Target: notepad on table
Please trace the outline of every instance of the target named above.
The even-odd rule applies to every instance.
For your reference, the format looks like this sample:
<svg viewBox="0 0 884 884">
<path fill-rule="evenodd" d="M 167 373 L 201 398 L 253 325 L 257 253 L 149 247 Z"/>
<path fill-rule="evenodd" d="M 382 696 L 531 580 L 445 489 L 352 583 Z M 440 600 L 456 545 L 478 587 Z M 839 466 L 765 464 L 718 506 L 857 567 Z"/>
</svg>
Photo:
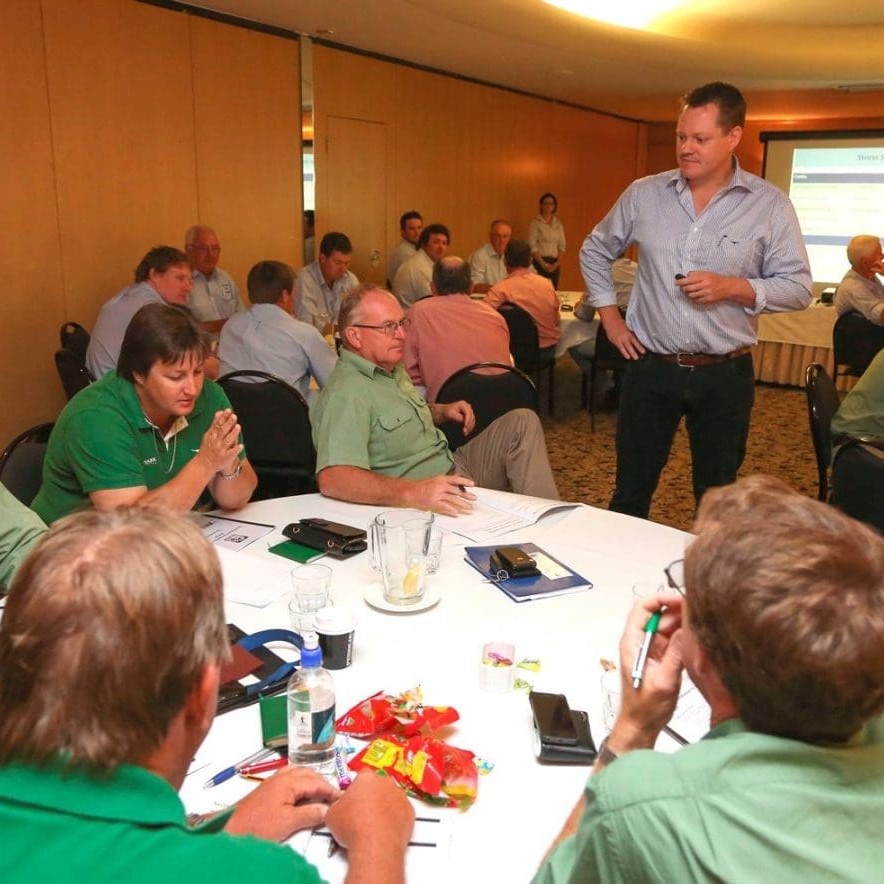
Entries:
<svg viewBox="0 0 884 884">
<path fill-rule="evenodd" d="M 502 578 L 498 576 L 499 572 L 490 564 L 491 557 L 498 545 L 465 547 L 465 560 L 516 602 L 521 602 L 567 594 L 592 588 L 591 582 L 553 557 L 533 543 L 513 543 L 534 559 L 540 574 L 535 576 L 514 578 L 508 577 Z"/>
</svg>

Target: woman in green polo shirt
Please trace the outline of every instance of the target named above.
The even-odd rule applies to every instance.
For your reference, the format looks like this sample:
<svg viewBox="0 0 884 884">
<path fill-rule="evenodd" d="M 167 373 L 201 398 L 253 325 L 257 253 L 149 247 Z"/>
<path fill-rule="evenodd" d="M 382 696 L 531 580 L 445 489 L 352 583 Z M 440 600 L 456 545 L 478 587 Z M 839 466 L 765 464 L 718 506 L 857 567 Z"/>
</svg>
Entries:
<svg viewBox="0 0 884 884">
<path fill-rule="evenodd" d="M 203 375 L 207 348 L 201 331 L 185 309 L 162 304 L 147 304 L 135 314 L 124 337 L 117 368 L 76 395 L 64 408 L 50 436 L 43 472 L 43 483 L 32 507 L 48 524 L 89 502 L 101 509 L 157 500 L 177 510 L 190 510 L 206 488 L 220 507 L 234 510 L 247 503 L 257 483 L 256 476 L 246 458 L 237 419 L 223 390 Z"/>
</svg>

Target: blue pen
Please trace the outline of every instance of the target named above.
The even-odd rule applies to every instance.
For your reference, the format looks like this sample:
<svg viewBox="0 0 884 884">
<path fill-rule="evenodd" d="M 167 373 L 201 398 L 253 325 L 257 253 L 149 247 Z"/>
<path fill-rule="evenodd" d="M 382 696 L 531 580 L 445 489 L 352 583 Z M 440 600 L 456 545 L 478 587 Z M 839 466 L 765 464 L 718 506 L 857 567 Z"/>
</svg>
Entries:
<svg viewBox="0 0 884 884">
<path fill-rule="evenodd" d="M 208 788 L 216 786 L 226 781 L 236 775 L 239 769 L 245 765 L 254 763 L 276 753 L 274 749 L 263 748 L 237 763 L 221 771 L 206 782 L 203 788 Z"/>
</svg>

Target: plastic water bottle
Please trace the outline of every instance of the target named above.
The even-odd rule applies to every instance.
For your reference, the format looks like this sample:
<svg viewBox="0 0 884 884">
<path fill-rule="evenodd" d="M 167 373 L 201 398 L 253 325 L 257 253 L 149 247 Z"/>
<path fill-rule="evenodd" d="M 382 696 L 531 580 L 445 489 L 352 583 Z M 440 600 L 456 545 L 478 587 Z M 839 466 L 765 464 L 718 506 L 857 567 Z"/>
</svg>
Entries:
<svg viewBox="0 0 884 884">
<path fill-rule="evenodd" d="M 301 652 L 300 667 L 294 672 L 289 681 L 287 691 L 288 737 L 288 759 L 290 763 L 310 767 L 322 773 L 331 772 L 334 768 L 335 724 L 335 692 L 333 679 L 329 672 L 322 667 L 322 654 L 315 631 L 304 634 L 304 646 Z"/>
</svg>

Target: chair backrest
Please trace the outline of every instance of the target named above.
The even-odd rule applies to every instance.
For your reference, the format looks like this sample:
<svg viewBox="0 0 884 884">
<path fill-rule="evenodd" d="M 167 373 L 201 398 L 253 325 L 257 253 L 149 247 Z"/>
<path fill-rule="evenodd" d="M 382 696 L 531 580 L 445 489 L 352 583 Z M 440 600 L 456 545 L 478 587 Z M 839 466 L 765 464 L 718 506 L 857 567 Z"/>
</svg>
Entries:
<svg viewBox="0 0 884 884">
<path fill-rule="evenodd" d="M 464 437 L 461 424 L 447 423 L 441 427 L 452 450 L 477 435 L 496 419 L 512 409 L 527 408 L 539 413 L 539 401 L 536 387 L 529 377 L 513 366 L 494 362 L 483 362 L 464 367 L 453 374 L 442 384 L 436 398 L 436 402 L 447 403 L 464 400 L 471 405 L 476 417 L 476 427 L 468 437 Z"/>
<path fill-rule="evenodd" d="M 26 430 L 11 441 L 0 455 L 0 480 L 13 495 L 26 506 L 30 506 L 42 483 L 42 469 L 49 437 L 55 423 L 49 422 L 36 425 Z"/>
<path fill-rule="evenodd" d="M 270 477 L 290 481 L 288 485 L 299 490 L 314 490 L 316 454 L 313 444 L 307 404 L 299 392 L 284 380 L 266 372 L 242 370 L 229 373 L 218 380 L 227 395 L 241 426 L 247 455 L 259 478 Z"/>
<path fill-rule="evenodd" d="M 536 324 L 530 314 L 522 308 L 514 304 L 504 303 L 498 309 L 508 326 L 510 337 L 510 351 L 518 367 L 535 367 L 540 360 L 539 351 L 539 338 Z"/>
<path fill-rule="evenodd" d="M 836 320 L 833 330 L 833 346 L 836 378 L 840 375 L 861 376 L 877 354 L 884 346 L 884 327 L 871 322 L 859 313 L 852 311 L 842 315 Z"/>
<path fill-rule="evenodd" d="M 594 359 L 596 369 L 610 369 L 626 363 L 626 359 L 617 347 L 612 343 L 608 337 L 603 324 L 599 323 L 599 327 L 596 336 L 596 343 Z"/>
<path fill-rule="evenodd" d="M 828 496 L 828 470 L 831 459 L 831 421 L 840 404 L 839 398 L 833 382 L 822 365 L 813 363 L 807 366 L 805 376 L 806 384 L 805 389 L 807 400 L 810 429 L 818 468 L 819 490 L 819 499 L 825 501 Z"/>
<path fill-rule="evenodd" d="M 59 335 L 61 348 L 70 350 L 79 357 L 85 365 L 86 354 L 90 339 L 90 333 L 82 326 L 75 322 L 66 322 L 60 328 Z"/>
<path fill-rule="evenodd" d="M 85 362 L 78 354 L 67 348 L 61 348 L 55 352 L 54 357 L 56 367 L 66 395 L 69 400 L 77 393 L 92 383 L 94 379 L 86 367 Z"/>
<path fill-rule="evenodd" d="M 856 441 L 840 446 L 832 463 L 831 494 L 831 503 L 850 516 L 874 527 L 884 534 L 884 457 L 881 452 Z"/>
</svg>

